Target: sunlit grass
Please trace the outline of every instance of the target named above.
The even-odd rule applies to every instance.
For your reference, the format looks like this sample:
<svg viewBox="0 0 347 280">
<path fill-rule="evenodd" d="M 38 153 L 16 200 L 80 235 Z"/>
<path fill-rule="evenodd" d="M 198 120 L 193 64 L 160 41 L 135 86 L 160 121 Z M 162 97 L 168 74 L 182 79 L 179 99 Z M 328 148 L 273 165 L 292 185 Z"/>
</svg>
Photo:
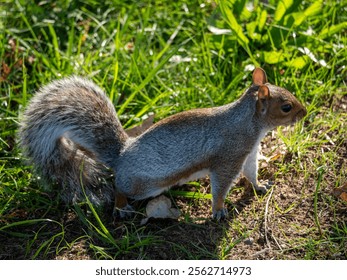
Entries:
<svg viewBox="0 0 347 280">
<path fill-rule="evenodd" d="M 18 0 L 6 2 L 0 9 L 0 94 L 0 246 L 5 246 L 7 240 L 18 244 L 17 255 L 0 255 L 0 258 L 54 258 L 78 244 L 83 244 L 89 258 L 106 259 L 129 258 L 150 258 L 145 249 L 167 244 L 178 258 L 234 258 L 237 250 L 244 240 L 262 228 L 258 223 L 251 231 L 244 224 L 247 214 L 257 222 L 264 220 L 265 212 L 257 212 L 260 205 L 262 210 L 269 196 L 255 196 L 253 203 L 244 206 L 245 210 L 222 226 L 214 225 L 221 237 L 212 250 L 196 242 L 178 244 L 165 236 L 170 232 L 170 226 L 156 229 L 139 226 L 136 220 L 117 225 L 112 224 L 110 214 L 87 203 L 74 206 L 64 206 L 56 193 L 47 192 L 40 179 L 25 163 L 16 143 L 16 133 L 19 115 L 38 87 L 54 79 L 74 74 L 88 77 L 104 88 L 115 106 L 124 127 L 135 126 L 153 112 L 157 120 L 184 110 L 222 105 L 235 100 L 251 82 L 252 67 L 261 65 L 266 71 L 270 82 L 287 88 L 308 107 L 308 116 L 290 131 L 278 129 L 277 135 L 291 159 L 281 158 L 273 163 L 276 169 L 273 176 L 284 184 L 294 176 L 302 178 L 304 185 L 294 201 L 284 205 L 274 199 L 268 201 L 278 219 L 297 211 L 303 199 L 311 199 L 315 226 L 307 230 L 306 237 L 287 240 L 288 248 L 282 248 L 280 257 L 316 258 L 347 254 L 343 246 L 346 242 L 346 227 L 328 189 L 345 184 L 346 172 L 334 165 L 339 159 L 345 136 L 346 114 L 329 107 L 333 99 L 346 95 L 346 21 L 346 5 L 341 1 L 303 1 L 300 5 L 285 8 L 270 0 L 268 4 L 259 3 L 255 7 L 247 6 L 245 1 L 221 2 L 221 6 L 211 1 L 107 1 L 101 4 L 94 1 L 43 1 L 39 3 Z M 193 208 L 210 202 L 211 194 L 200 192 L 199 183 L 189 185 L 187 190 L 173 190 L 171 194 L 175 199 L 183 198 L 189 209 L 182 214 L 184 226 L 203 227 L 199 223 L 210 219 L 189 217 Z M 333 214 L 332 228 L 324 228 L 319 215 L 327 209 Z M 233 210 L 233 195 L 239 195 L 239 191 L 233 191 L 227 205 Z M 326 255 L 321 252 L 322 244 L 329 244 Z M 289 226 L 299 232 L 300 224 L 293 223 Z M 317 188 L 319 170 L 325 171 Z M 282 235 L 286 237 L 286 229 L 282 228 Z"/>
</svg>

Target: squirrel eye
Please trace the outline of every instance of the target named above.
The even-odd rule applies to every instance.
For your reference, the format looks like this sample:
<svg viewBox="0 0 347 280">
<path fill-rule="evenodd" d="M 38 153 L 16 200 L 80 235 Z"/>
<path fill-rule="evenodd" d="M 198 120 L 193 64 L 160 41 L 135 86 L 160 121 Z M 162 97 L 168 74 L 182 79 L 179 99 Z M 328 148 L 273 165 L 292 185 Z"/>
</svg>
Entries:
<svg viewBox="0 0 347 280">
<path fill-rule="evenodd" d="M 292 108 L 292 105 L 290 104 L 285 104 L 281 106 L 281 110 L 286 113 L 290 112 Z"/>
</svg>

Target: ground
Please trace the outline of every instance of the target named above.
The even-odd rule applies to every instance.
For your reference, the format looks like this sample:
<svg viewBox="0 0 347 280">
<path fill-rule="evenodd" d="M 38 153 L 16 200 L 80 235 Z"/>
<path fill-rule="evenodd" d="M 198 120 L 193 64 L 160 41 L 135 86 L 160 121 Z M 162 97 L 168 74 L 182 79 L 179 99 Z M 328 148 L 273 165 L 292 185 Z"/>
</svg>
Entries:
<svg viewBox="0 0 347 280">
<path fill-rule="evenodd" d="M 141 227 L 140 223 L 146 202 L 134 204 L 140 213 L 131 221 L 113 221 L 110 214 L 101 213 L 102 218 L 115 239 L 123 240 L 118 244 L 119 248 L 106 248 L 99 257 L 106 257 L 110 254 L 122 259 L 299 259 L 311 258 L 328 259 L 347 259 L 346 223 L 347 211 L 346 201 L 334 195 L 334 183 L 337 173 L 345 179 L 347 162 L 347 141 L 346 133 L 334 140 L 334 130 L 326 134 L 330 140 L 320 146 L 319 151 L 314 146 L 310 152 L 303 155 L 289 152 L 277 132 L 270 133 L 262 142 L 262 151 L 270 160 L 260 162 L 260 177 L 274 182 L 272 189 L 264 196 L 256 194 L 245 179 L 238 180 L 235 187 L 228 196 L 229 217 L 224 221 L 219 222 L 211 220 L 211 200 L 204 198 L 197 199 L 181 198 L 178 191 L 196 192 L 200 195 L 210 193 L 210 184 L 208 178 L 199 181 L 199 184 L 190 184 L 175 188 L 172 194 L 167 194 L 181 212 L 179 220 L 163 219 L 151 219 L 148 224 Z M 105 246 L 104 242 L 82 222 L 74 209 L 60 204 L 58 213 L 50 214 L 45 216 L 53 221 L 45 220 L 40 223 L 28 226 L 22 234 L 32 231 L 36 232 L 37 238 L 21 243 L 19 237 L 0 234 L 1 258 L 20 259 L 30 251 L 47 250 L 44 258 L 63 259 L 88 259 L 95 258 L 95 246 Z M 324 156 L 324 151 L 332 151 L 336 154 L 334 162 L 328 163 L 319 170 L 312 170 L 312 157 L 316 160 Z M 347 102 L 346 97 L 331 100 L 331 106 L 335 112 L 344 112 Z M 31 219 L 44 216 L 42 212 L 27 213 L 18 209 L 15 215 Z M 51 246 L 43 246 L 47 238 L 47 234 L 40 235 L 40 231 L 47 232 L 54 236 Z M 86 207 L 84 211 L 87 218 L 93 220 L 93 216 Z M 282 129 L 284 135 L 291 133 L 292 128 Z M 277 169 L 279 165 L 285 166 L 286 172 Z M 304 128 L 309 129 L 311 124 L 307 123 Z M 324 117 L 322 112 L 317 117 Z"/>
<path fill-rule="evenodd" d="M 281 1 L 288 6 L 277 5 L 277 1 L 165 1 L 134 1 L 106 0 L 101 3 L 92 0 L 74 1 L 5 1 L 0 7 L 0 69 L 0 259 L 330 259 L 347 259 L 347 108 L 346 31 L 347 25 L 345 1 Z M 211 219 L 210 180 L 206 178 L 173 189 L 166 195 L 181 212 L 179 219 L 152 219 L 145 225 L 141 224 L 147 201 L 134 203 L 137 214 L 133 219 L 125 221 L 113 220 L 111 207 L 93 205 L 86 201 L 73 205 L 63 203 L 58 189 L 49 190 L 32 167 L 28 165 L 18 145 L 17 132 L 21 114 L 38 88 L 52 80 L 71 75 L 87 77 L 103 88 L 115 107 L 124 128 L 136 126 L 148 117 L 154 122 L 183 110 L 223 105 L 236 100 L 250 84 L 252 71 L 257 66 L 264 68 L 271 83 L 288 89 L 307 107 L 308 115 L 293 127 L 277 129 L 266 136 L 261 143 L 264 159 L 260 160 L 259 180 L 272 180 L 273 186 L 266 195 L 257 194 L 243 177 L 238 179 L 227 197 L 228 219 L 218 222 Z"/>
</svg>

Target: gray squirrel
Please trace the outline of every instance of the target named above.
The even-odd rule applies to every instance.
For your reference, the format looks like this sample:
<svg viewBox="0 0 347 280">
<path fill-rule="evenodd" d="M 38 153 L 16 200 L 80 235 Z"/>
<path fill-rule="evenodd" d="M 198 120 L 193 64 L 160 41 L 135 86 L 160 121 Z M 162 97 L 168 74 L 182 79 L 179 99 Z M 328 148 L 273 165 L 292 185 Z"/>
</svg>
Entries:
<svg viewBox="0 0 347 280">
<path fill-rule="evenodd" d="M 233 181 L 242 172 L 257 191 L 266 192 L 269 185 L 259 183 L 257 179 L 258 165 L 258 149 L 260 142 L 267 132 L 279 126 L 290 125 L 303 118 L 307 113 L 306 109 L 288 90 L 268 83 L 264 69 L 256 68 L 253 73 L 252 84 L 237 101 L 223 106 L 191 110 L 175 114 L 161 120 L 137 137 L 129 137 L 123 128 L 116 114 L 114 107 L 102 89 L 89 80 L 75 76 L 54 81 L 43 87 L 37 92 L 24 112 L 20 122 L 19 141 L 25 155 L 48 184 L 58 185 L 62 189 L 63 197 L 68 201 L 79 201 L 85 193 L 95 203 L 114 201 L 121 217 L 131 214 L 132 208 L 128 203 L 127 199 L 141 200 L 159 195 L 173 186 L 208 175 L 212 186 L 212 206 L 213 218 L 219 220 L 225 218 L 227 214 L 224 201 Z M 108 168 L 113 172 L 114 182 L 107 182 L 104 178 Z"/>
</svg>

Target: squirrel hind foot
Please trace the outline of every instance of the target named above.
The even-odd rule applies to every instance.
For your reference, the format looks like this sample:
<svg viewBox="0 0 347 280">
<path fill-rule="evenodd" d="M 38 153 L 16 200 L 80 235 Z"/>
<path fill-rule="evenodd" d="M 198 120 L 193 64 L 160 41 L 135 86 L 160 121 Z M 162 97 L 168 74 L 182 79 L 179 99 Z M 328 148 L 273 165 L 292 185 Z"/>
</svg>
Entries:
<svg viewBox="0 0 347 280">
<path fill-rule="evenodd" d="M 116 207 L 113 209 L 113 213 L 112 213 L 114 221 L 119 219 L 124 220 L 128 220 L 134 217 L 135 213 L 135 211 L 133 207 L 130 205 L 128 204 L 121 208 Z"/>
<path fill-rule="evenodd" d="M 218 221 L 218 222 L 226 219 L 228 215 L 228 212 L 226 208 L 223 208 L 219 210 L 213 212 L 212 218 L 217 221 Z"/>
<path fill-rule="evenodd" d="M 263 180 L 265 181 L 258 182 L 258 184 L 257 185 L 253 185 L 254 189 L 258 192 L 263 193 L 261 194 L 266 194 L 268 191 L 274 184 L 274 182 L 267 180 Z"/>
</svg>

